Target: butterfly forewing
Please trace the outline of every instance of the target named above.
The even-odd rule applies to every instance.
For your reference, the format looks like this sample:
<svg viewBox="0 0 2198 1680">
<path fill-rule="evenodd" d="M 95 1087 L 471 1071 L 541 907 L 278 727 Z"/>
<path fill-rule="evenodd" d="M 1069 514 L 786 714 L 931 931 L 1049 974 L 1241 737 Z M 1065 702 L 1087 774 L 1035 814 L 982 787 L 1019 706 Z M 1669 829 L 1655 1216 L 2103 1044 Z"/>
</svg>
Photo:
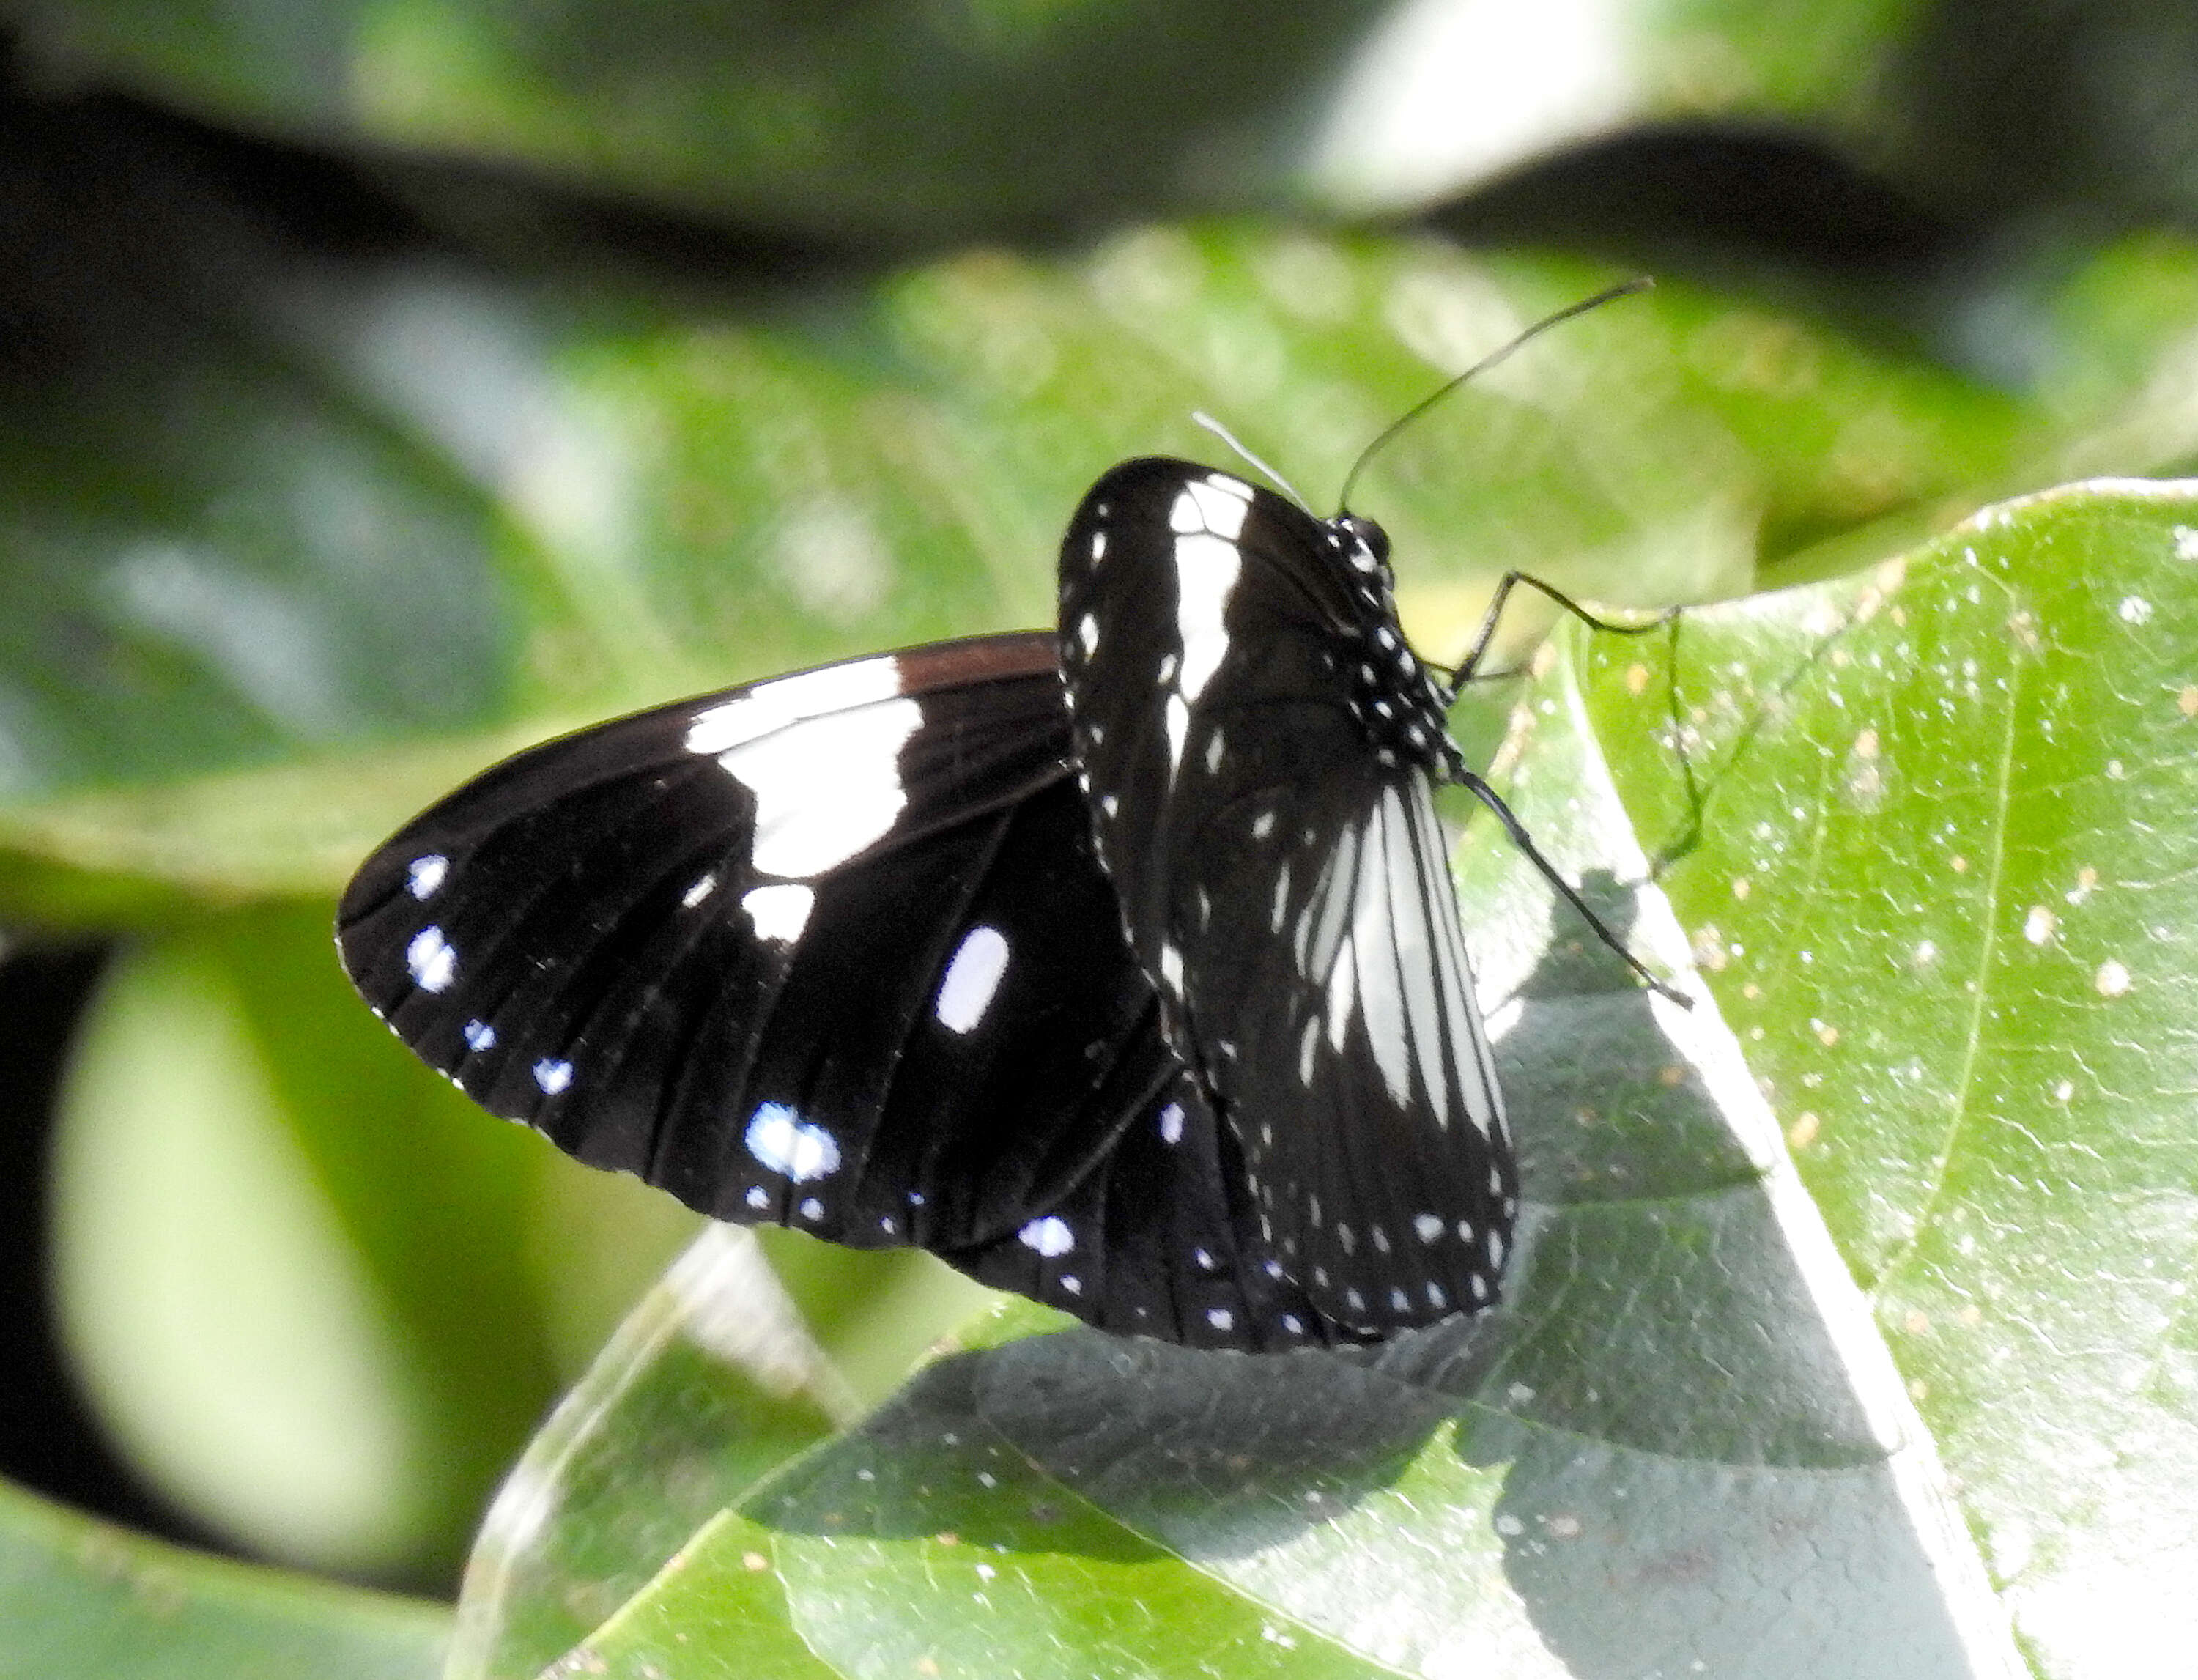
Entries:
<svg viewBox="0 0 2198 1680">
<path fill-rule="evenodd" d="M 1355 1334 L 1381 1334 L 1492 1300 L 1517 1196 L 1515 1170 L 1474 998 L 1426 766 L 1437 759 L 1426 733 L 1406 736 L 1420 675 L 1395 628 L 1380 561 L 1343 529 L 1228 475 L 1178 461 L 1131 462 L 1100 480 L 1073 521 L 1063 548 L 1061 655 L 1101 856 L 1119 893 L 1129 940 L 1157 984 L 1166 1033 L 1242 1148 L 1247 1187 L 1271 1255 L 1329 1320 Z"/>
<path fill-rule="evenodd" d="M 409 825 L 363 867 L 340 910 L 339 943 L 355 983 L 403 1038 L 491 1109 L 537 1126 L 583 1160 L 637 1171 L 719 1217 L 802 1218 L 805 1201 L 831 1212 L 811 1224 L 862 1241 L 852 1221 L 904 1215 L 914 1190 L 917 1221 L 957 1241 L 984 1235 L 985 1177 L 943 1188 L 922 1173 L 956 1167 L 1013 1090 L 1047 1076 L 1027 1019 L 1111 1046 L 1148 1007 L 1148 988 L 1119 952 L 1109 897 L 1084 851 L 1051 653 L 1042 637 L 999 637 L 854 662 L 637 715 L 533 750 L 490 771 Z M 965 962 L 945 1020 L 935 999 L 986 904 L 1049 890 L 1067 945 L 1099 945 L 1070 984 L 1032 959 Z M 970 1125 L 933 1123 L 944 1084 L 968 1082 Z M 1026 1156 L 1049 1122 L 1080 1137 L 1077 1117 L 1056 1103 L 1016 1138 Z"/>
<path fill-rule="evenodd" d="M 1154 991 L 1129 951 L 1070 768 L 1068 725 L 1050 636 L 989 637 L 847 663 L 635 715 L 521 753 L 439 803 L 371 856 L 343 898 L 338 945 L 359 990 L 413 1049 L 493 1111 L 534 1125 L 584 1161 L 635 1171 L 716 1218 L 785 1224 L 856 1246 L 924 1245 L 972 1274 L 1109 1326 L 1211 1346 L 1262 1347 L 1322 1336 L 1310 1305 L 1264 1270 L 1238 1163 L 1161 1034 Z"/>
</svg>

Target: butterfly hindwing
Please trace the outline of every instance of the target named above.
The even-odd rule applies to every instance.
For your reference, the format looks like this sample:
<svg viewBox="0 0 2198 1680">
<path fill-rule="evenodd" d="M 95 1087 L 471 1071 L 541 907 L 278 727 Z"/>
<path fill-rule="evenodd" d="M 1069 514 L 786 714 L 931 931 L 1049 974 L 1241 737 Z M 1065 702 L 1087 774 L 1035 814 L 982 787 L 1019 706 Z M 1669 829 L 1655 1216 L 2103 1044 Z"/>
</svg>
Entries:
<svg viewBox="0 0 2198 1680">
<path fill-rule="evenodd" d="M 1394 624 L 1385 564 L 1343 521 L 1323 521 L 1230 475 L 1178 461 L 1129 462 L 1099 481 L 1072 522 L 1063 546 L 1061 654 L 1101 857 L 1119 895 L 1127 936 L 1159 989 L 1166 1033 L 1240 1143 L 1264 1242 L 1326 1317 L 1355 1334 L 1385 1334 L 1492 1300 L 1516 1199 L 1515 1171 L 1474 1000 L 1430 788 L 1440 715 Z"/>
<path fill-rule="evenodd" d="M 1229 1128 L 1218 1123 L 1201 1091 L 1166 1049 L 1154 1025 L 1147 1059 L 1125 1061 L 1125 1073 L 1143 1065 L 1160 1073 L 1136 1119 L 1049 1217 L 1026 1225 L 1015 1240 L 945 1256 L 977 1280 L 1070 1308 L 1103 1328 L 1194 1346 L 1276 1351 L 1330 1340 L 1332 1328 L 1274 1259 L 1258 1231 L 1241 1153 Z"/>
</svg>

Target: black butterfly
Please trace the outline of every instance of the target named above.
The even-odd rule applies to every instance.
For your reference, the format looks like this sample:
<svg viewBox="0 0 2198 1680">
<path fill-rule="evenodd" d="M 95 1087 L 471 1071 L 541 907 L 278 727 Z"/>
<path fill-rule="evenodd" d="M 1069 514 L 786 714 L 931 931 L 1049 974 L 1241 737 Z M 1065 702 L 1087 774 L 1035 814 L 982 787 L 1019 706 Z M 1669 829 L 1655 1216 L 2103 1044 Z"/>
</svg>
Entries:
<svg viewBox="0 0 2198 1680">
<path fill-rule="evenodd" d="M 1518 1178 L 1431 796 L 1438 778 L 1464 782 L 1509 817 L 1461 759 L 1444 726 L 1456 682 L 1418 662 L 1398 626 L 1382 532 L 1348 514 L 1327 520 L 1228 474 L 1176 459 L 1139 459 L 1108 472 L 1074 514 L 1061 552 L 1060 631 L 977 637 L 841 663 L 639 713 L 532 749 L 486 772 L 411 823 L 369 858 L 341 900 L 337 942 L 355 985 L 410 1048 L 491 1112 L 531 1125 L 584 1162 L 630 1171 L 718 1219 L 782 1224 L 852 1247 L 922 1246 L 982 1282 L 1032 1296 L 1108 1329 L 1253 1351 L 1378 1339 L 1494 1301 L 1517 1209 Z"/>
</svg>

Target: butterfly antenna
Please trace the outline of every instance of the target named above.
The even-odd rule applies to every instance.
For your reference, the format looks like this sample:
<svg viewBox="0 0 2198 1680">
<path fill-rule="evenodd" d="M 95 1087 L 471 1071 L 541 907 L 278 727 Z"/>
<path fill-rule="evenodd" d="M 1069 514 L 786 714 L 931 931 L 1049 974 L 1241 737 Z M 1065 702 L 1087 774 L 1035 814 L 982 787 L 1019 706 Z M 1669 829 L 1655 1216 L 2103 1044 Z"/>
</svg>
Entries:
<svg viewBox="0 0 2198 1680">
<path fill-rule="evenodd" d="M 1202 411 L 1194 411 L 1191 416 L 1195 422 L 1219 438 L 1241 457 L 1281 489 L 1298 507 L 1310 512 L 1309 504 L 1280 474 L 1247 448 L 1216 419 Z"/>
<path fill-rule="evenodd" d="M 1339 501 L 1339 512 L 1347 511 L 1350 495 L 1357 480 L 1371 459 L 1405 427 L 1466 382 L 1501 363 L 1529 341 L 1558 324 L 1628 295 L 1653 288 L 1652 278 L 1642 275 L 1559 310 L 1527 327 L 1513 339 L 1440 387 L 1387 427 L 1364 449 L 1346 476 Z"/>
</svg>

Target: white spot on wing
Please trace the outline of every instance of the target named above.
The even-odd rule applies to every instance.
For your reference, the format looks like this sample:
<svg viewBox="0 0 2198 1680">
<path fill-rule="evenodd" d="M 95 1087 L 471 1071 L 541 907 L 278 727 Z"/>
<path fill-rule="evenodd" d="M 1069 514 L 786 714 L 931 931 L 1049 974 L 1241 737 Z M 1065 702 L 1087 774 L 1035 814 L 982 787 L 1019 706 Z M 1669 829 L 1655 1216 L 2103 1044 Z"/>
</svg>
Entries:
<svg viewBox="0 0 2198 1680">
<path fill-rule="evenodd" d="M 1169 746 L 1171 775 L 1179 764 L 1189 725 L 1189 712 L 1187 704 L 1180 694 L 1169 696 L 1165 710 L 1165 724 Z"/>
<path fill-rule="evenodd" d="M 786 1104 L 768 1102 L 759 1104 L 747 1129 L 744 1142 L 751 1154 L 765 1167 L 799 1183 L 823 1177 L 836 1171 L 841 1162 L 838 1142 L 828 1131 L 802 1119 L 797 1110 Z"/>
<path fill-rule="evenodd" d="M 888 655 L 844 663 L 756 684 L 744 693 L 701 710 L 690 721 L 684 744 L 688 751 L 697 755 L 718 755 L 809 718 L 895 698 L 903 691 L 897 660 Z"/>
<path fill-rule="evenodd" d="M 492 1049 L 497 1042 L 497 1035 L 492 1026 L 479 1019 L 472 1019 L 465 1022 L 462 1030 L 465 1040 L 470 1050 L 479 1053 Z"/>
<path fill-rule="evenodd" d="M 1359 835 L 1356 828 L 1346 829 L 1329 855 L 1311 896 L 1296 926 L 1294 954 L 1299 974 L 1309 980 L 1325 976 L 1337 961 L 1357 868 Z"/>
<path fill-rule="evenodd" d="M 1241 572 L 1242 555 L 1234 540 L 1200 532 L 1179 537 L 1173 548 L 1178 590 L 1177 615 L 1183 655 L 1178 689 L 1187 700 L 1196 700 L 1227 654 L 1229 643 L 1224 616 Z"/>
<path fill-rule="evenodd" d="M 759 937 L 789 945 L 802 933 L 814 903 L 814 891 L 805 885 L 790 883 L 770 885 L 753 888 L 741 898 L 742 909 L 748 914 Z"/>
<path fill-rule="evenodd" d="M 561 1093 L 571 1085 L 573 1072 L 572 1063 L 565 1059 L 544 1058 L 534 1063 L 532 1072 L 538 1086 L 546 1095 L 554 1096 Z"/>
<path fill-rule="evenodd" d="M 1401 799 L 1391 786 L 1369 817 L 1353 906 L 1349 949 L 1339 961 L 1339 972 L 1357 968 L 1361 1013 L 1371 1049 L 1389 1096 L 1401 1107 L 1413 1102 L 1411 1060 L 1415 1038 L 1407 1027 L 1405 986 L 1423 993 L 1427 1025 L 1433 1027 L 1432 968 L 1426 924 Z M 1448 1124 L 1447 1083 L 1439 1065 L 1423 1078 L 1438 1125 Z M 1419 1043 L 1432 1050 L 1435 1043 L 1431 1034 L 1419 1038 Z"/>
<path fill-rule="evenodd" d="M 1088 612 L 1082 616 L 1078 625 L 1078 642 L 1087 659 L 1093 654 L 1098 643 L 1099 633 L 1096 615 Z"/>
<path fill-rule="evenodd" d="M 1179 534 L 1208 532 L 1232 540 L 1240 534 L 1251 498 L 1250 486 L 1228 474 L 1211 472 L 1204 479 L 1188 481 L 1171 507 L 1171 528 Z"/>
<path fill-rule="evenodd" d="M 1160 1112 L 1158 1118 L 1159 1130 L 1164 1142 L 1171 1146 L 1179 1143 L 1183 1132 L 1184 1112 L 1180 1103 L 1171 1102 Z"/>
<path fill-rule="evenodd" d="M 900 750 L 922 722 L 921 706 L 912 700 L 894 699 L 823 713 L 747 741 L 718 754 L 720 766 L 753 792 L 759 802 L 751 859 L 759 873 L 798 879 L 818 874 L 856 855 L 887 832 L 907 802 L 898 764 Z M 889 660 L 863 662 L 884 668 L 898 682 L 895 665 Z M 857 667 L 834 667 L 809 675 L 819 677 Z"/>
<path fill-rule="evenodd" d="M 1049 1215 L 1026 1223 L 1018 1232 L 1019 1241 L 1044 1258 L 1053 1259 L 1069 1253 L 1075 1246 L 1073 1230 L 1066 1222 L 1056 1216 Z"/>
<path fill-rule="evenodd" d="M 408 887 L 416 900 L 425 901 L 439 889 L 447 877 L 449 864 L 447 857 L 439 854 L 427 854 L 414 860 L 408 868 Z"/>
<path fill-rule="evenodd" d="M 966 934 L 950 962 L 940 985 L 935 1007 L 936 1018 L 953 1032 L 966 1034 L 976 1027 L 991 1002 L 1009 963 L 1009 951 L 1006 938 L 994 927 L 979 924 Z"/>
<path fill-rule="evenodd" d="M 1434 988 L 1439 996 L 1440 1030 L 1434 1038 L 1422 1038 L 1422 1056 L 1441 1056 L 1438 1064 L 1426 1068 L 1430 1083 L 1455 1079 L 1462 1090 L 1467 1118 L 1485 1136 L 1503 1126 L 1502 1102 L 1481 1023 L 1432 797 L 1424 775 L 1416 773 L 1407 784 L 1407 815 L 1419 869 L 1424 927 L 1430 938 Z M 1416 1012 L 1413 1029 L 1421 1031 Z"/>
<path fill-rule="evenodd" d="M 1216 1307 L 1208 1310 L 1207 1316 L 1210 1324 L 1217 1330 L 1226 1332 L 1233 1327 L 1233 1315 L 1228 1308 Z"/>
<path fill-rule="evenodd" d="M 1333 1049 L 1341 1051 L 1352 1015 L 1355 1001 L 1356 966 L 1346 951 L 1329 971 L 1326 1004 L 1329 1038 Z"/>
<path fill-rule="evenodd" d="M 693 909 L 707 898 L 715 889 L 718 881 L 714 873 L 706 873 L 692 882 L 681 898 L 682 909 Z"/>
<path fill-rule="evenodd" d="M 416 986 L 433 994 L 445 991 L 455 979 L 458 955 L 445 939 L 439 927 L 431 925 L 420 930 L 407 945 L 406 965 Z"/>
<path fill-rule="evenodd" d="M 1439 1240 L 1443 1233 L 1444 1227 L 1442 1220 L 1437 1216 L 1429 1212 L 1423 1212 L 1415 1216 L 1413 1222 L 1415 1231 L 1422 1243 L 1431 1245 Z"/>
</svg>

